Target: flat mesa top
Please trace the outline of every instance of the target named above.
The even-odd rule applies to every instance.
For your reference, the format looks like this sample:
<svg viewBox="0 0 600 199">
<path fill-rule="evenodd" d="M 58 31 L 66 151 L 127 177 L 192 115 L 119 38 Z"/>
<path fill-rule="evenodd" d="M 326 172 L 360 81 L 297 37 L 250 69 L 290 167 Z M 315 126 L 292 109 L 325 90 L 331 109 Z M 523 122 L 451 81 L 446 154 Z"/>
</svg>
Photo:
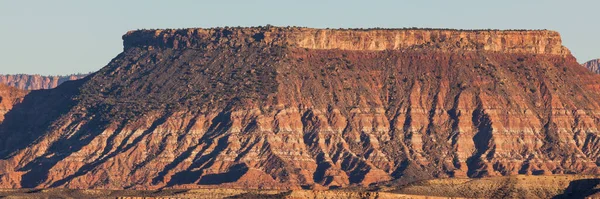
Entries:
<svg viewBox="0 0 600 199">
<path fill-rule="evenodd" d="M 543 30 L 465 30 L 443 29 L 323 29 L 289 27 L 270 27 L 244 28 L 207 28 L 143 30 L 129 31 L 123 36 L 125 48 L 147 46 L 174 48 L 196 47 L 205 45 L 209 41 L 214 42 L 226 38 L 231 42 L 263 42 L 268 44 L 283 45 L 301 48 L 312 49 L 367 50 L 396 50 L 420 48 L 448 51 L 458 49 L 472 51 L 492 51 L 510 53 L 522 53 L 564 55 L 571 54 L 562 44 L 560 35 L 557 31 Z"/>
<path fill-rule="evenodd" d="M 290 27 L 268 26 L 261 26 L 259 27 L 224 27 L 202 28 L 192 28 L 170 29 L 146 29 L 134 30 L 128 31 L 127 35 L 128 34 L 136 32 L 154 32 L 156 31 L 161 32 L 165 31 L 172 32 L 204 31 L 213 30 L 244 30 L 248 31 L 252 30 L 263 31 L 364 31 L 368 32 L 379 31 L 440 31 L 465 32 L 500 32 L 511 33 L 509 32 L 520 33 L 526 32 L 529 33 L 547 33 L 558 34 L 558 32 L 552 30 L 540 29 L 508 29 L 504 30 L 500 29 L 462 29 L 440 28 L 319 28 L 297 27 Z"/>
</svg>

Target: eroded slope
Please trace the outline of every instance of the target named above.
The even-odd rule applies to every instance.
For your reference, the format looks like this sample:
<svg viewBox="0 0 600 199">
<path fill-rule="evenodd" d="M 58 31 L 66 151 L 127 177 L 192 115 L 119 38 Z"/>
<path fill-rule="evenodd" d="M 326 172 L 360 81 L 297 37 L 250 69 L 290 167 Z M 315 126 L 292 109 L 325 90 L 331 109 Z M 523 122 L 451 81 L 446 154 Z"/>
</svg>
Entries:
<svg viewBox="0 0 600 199">
<path fill-rule="evenodd" d="M 166 187 L 185 188 L 208 187 L 277 188 L 332 188 L 394 181 L 401 184 L 420 179 L 447 177 L 478 177 L 523 174 L 597 174 L 599 159 L 598 123 L 600 106 L 597 102 L 600 84 L 585 68 L 581 67 L 561 44 L 557 33 L 548 31 L 369 30 L 365 31 L 270 28 L 243 28 L 239 29 L 197 29 L 130 32 L 124 36 L 125 50 L 103 69 L 87 78 L 25 97 L 22 108 L 14 110 L 0 128 L 0 136 L 7 138 L 0 147 L 0 186 L 8 188 L 31 187 L 104 188 L 116 189 L 129 188 L 147 189 Z M 317 39 L 325 36 L 335 37 L 327 43 Z M 405 39 L 385 41 L 376 38 L 397 38 Z M 407 42 L 402 45 L 389 45 L 396 42 Z M 303 45 L 312 40 L 315 45 Z"/>
</svg>

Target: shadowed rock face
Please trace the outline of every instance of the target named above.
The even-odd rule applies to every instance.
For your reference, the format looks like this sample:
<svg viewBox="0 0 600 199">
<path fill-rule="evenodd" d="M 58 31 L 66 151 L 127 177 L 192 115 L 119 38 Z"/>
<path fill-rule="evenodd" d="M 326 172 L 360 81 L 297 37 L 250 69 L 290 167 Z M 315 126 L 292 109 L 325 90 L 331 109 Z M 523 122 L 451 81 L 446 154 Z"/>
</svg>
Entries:
<svg viewBox="0 0 600 199">
<path fill-rule="evenodd" d="M 596 60 L 591 60 L 583 64 L 583 66 L 587 68 L 591 71 L 597 74 L 600 74 L 600 59 L 594 59 Z"/>
<path fill-rule="evenodd" d="M 71 80 L 76 80 L 82 78 L 90 74 L 79 74 L 63 76 L 48 76 L 34 75 L 18 74 L 16 75 L 0 75 L 0 84 L 3 84 L 25 90 L 52 89 L 65 82 Z"/>
<path fill-rule="evenodd" d="M 523 174 L 597 174 L 600 155 L 598 127 L 600 116 L 600 82 L 576 62 L 561 44 L 557 33 L 548 31 L 372 30 L 325 30 L 298 28 L 250 28 L 228 29 L 157 30 L 128 32 L 124 37 L 125 50 L 103 69 L 84 79 L 64 84 L 55 89 L 38 91 L 27 96 L 19 107 L 12 109 L 0 129 L 0 181 L 1 188 L 42 187 L 141 189 L 168 187 L 188 188 L 212 186 L 254 188 L 342 187 L 392 181 L 403 183 L 421 179 L 448 177 L 478 177 Z"/>
</svg>

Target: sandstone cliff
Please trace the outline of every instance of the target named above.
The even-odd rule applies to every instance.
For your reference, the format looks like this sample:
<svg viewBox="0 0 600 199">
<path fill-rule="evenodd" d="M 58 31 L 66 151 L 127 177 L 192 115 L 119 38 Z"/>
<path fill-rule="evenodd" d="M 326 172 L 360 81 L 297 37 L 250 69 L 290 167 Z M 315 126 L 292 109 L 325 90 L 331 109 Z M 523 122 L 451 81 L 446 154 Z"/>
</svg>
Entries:
<svg viewBox="0 0 600 199">
<path fill-rule="evenodd" d="M 18 109 L 12 109 L 0 129 L 0 183 L 1 188 L 44 187 L 132 189 L 213 187 L 274 188 L 292 189 L 311 187 L 317 189 L 390 182 L 405 183 L 420 179 L 450 177 L 479 177 L 524 174 L 544 175 L 557 174 L 600 174 L 600 139 L 598 131 L 600 116 L 600 80 L 580 66 L 561 43 L 558 33 L 550 31 L 366 30 L 328 30 L 274 27 L 270 28 L 231 28 L 133 31 L 124 35 L 124 51 L 104 68 L 85 79 L 67 82 L 56 89 L 37 91 L 27 95 Z"/>
<path fill-rule="evenodd" d="M 470 31 L 403 29 L 355 30 L 295 28 L 266 28 L 264 29 L 195 29 L 173 30 L 154 30 L 132 31 L 123 36 L 125 49 L 145 46 L 175 48 L 202 48 L 210 43 L 222 39 L 229 40 L 228 44 L 239 45 L 249 41 L 257 41 L 269 45 L 284 45 L 294 47 L 310 49 L 368 50 L 395 50 L 423 48 L 449 51 L 453 50 L 482 51 L 489 51 L 509 53 L 524 53 L 566 55 L 571 54 L 561 43 L 560 35 L 556 32 L 543 30 L 533 31 L 517 31 L 480 30 Z"/>
<path fill-rule="evenodd" d="M 597 74 L 600 74 L 600 59 L 594 59 L 596 60 L 590 60 L 582 65 L 591 71 Z"/>
<path fill-rule="evenodd" d="M 35 75 L 17 74 L 15 75 L 0 75 L 0 84 L 3 84 L 21 89 L 29 90 L 50 89 L 54 88 L 66 81 L 80 79 L 90 74 L 76 74 L 64 76 L 47 76 Z"/>
</svg>

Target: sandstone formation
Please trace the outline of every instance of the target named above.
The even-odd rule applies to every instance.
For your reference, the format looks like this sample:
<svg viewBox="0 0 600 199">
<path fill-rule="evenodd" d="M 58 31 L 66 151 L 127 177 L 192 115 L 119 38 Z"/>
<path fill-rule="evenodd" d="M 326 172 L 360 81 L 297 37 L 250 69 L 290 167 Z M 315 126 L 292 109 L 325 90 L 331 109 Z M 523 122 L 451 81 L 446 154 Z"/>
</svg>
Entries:
<svg viewBox="0 0 600 199">
<path fill-rule="evenodd" d="M 56 87 L 64 82 L 71 80 L 75 80 L 83 78 L 90 74 L 76 74 L 64 76 L 47 76 L 35 75 L 19 74 L 14 75 L 0 75 L 0 84 L 3 84 L 21 89 L 28 90 L 51 89 Z"/>
<path fill-rule="evenodd" d="M 237 43 L 252 40 L 271 45 L 284 45 L 298 48 L 317 49 L 325 50 L 329 49 L 348 50 L 394 50 L 426 48 L 447 51 L 455 50 L 486 51 L 509 53 L 527 53 L 561 55 L 566 55 L 570 54 L 569 50 L 561 45 L 561 39 L 558 32 L 544 30 L 530 31 L 510 31 L 488 30 L 462 31 L 437 29 L 429 30 L 410 29 L 346 30 L 332 29 L 290 28 L 283 30 L 279 28 L 269 28 L 261 30 L 251 29 L 242 30 L 238 29 L 229 30 L 225 29 L 197 29 L 129 31 L 124 37 L 125 50 L 132 47 L 148 46 L 174 48 L 199 48 L 203 47 L 212 40 L 218 40 L 222 37 L 243 36 L 251 38 L 234 38 Z"/>
<path fill-rule="evenodd" d="M 597 74 L 600 74 L 600 59 L 594 59 L 596 60 L 590 60 L 582 65 L 591 71 Z"/>
<path fill-rule="evenodd" d="M 562 44 L 558 33 L 551 31 L 372 30 L 331 30 L 267 27 L 263 28 L 231 28 L 133 31 L 124 35 L 124 50 L 104 68 L 84 79 L 68 82 L 55 89 L 37 91 L 27 95 L 19 107 L 12 110 L 0 127 L 0 188 L 64 187 L 68 188 L 125 189 L 185 188 L 213 187 L 228 188 L 323 189 L 389 183 L 402 184 L 422 179 L 454 177 L 484 177 L 513 175 L 600 174 L 600 139 L 598 129 L 600 118 L 600 80 L 581 66 Z"/>
<path fill-rule="evenodd" d="M 4 119 L 4 115 L 10 111 L 13 107 L 14 106 L 22 101 L 23 97 L 27 94 L 27 91 L 22 90 L 12 87 L 1 84 L 0 85 L 0 122 L 1 124 Z"/>
</svg>

